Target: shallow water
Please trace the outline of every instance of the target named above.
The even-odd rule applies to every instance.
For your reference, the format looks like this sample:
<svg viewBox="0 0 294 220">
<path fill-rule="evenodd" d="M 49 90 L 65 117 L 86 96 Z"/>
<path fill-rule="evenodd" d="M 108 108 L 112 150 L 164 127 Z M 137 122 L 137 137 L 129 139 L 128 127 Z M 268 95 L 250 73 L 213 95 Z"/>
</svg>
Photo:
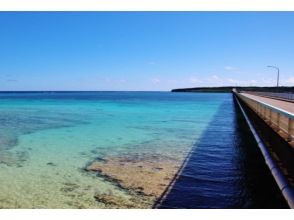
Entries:
<svg viewBox="0 0 294 220">
<path fill-rule="evenodd" d="M 208 124 L 222 102 L 230 97 L 230 95 L 157 93 L 133 92 L 84 92 L 82 93 L 1 93 L 0 114 L 0 147 L 1 151 L 0 162 L 1 173 L 0 178 L 0 206 L 7 208 L 69 208 L 73 207 L 88 208 L 111 207 L 112 203 L 106 204 L 94 198 L 94 194 L 118 195 L 123 198 L 137 197 L 136 202 L 138 207 L 150 207 L 151 201 L 147 203 L 144 196 L 132 193 L 120 186 L 92 172 L 87 172 L 83 169 L 91 162 L 100 158 L 110 158 L 125 155 L 134 155 L 155 156 L 160 159 L 171 158 L 178 164 L 183 158 Z M 113 204 L 114 208 L 120 204 Z"/>
<path fill-rule="evenodd" d="M 43 93 L 0 93 L 0 208 L 147 208 L 151 207 L 168 184 L 191 149 L 196 147 L 221 108 L 230 108 L 232 100 L 231 94 L 144 92 L 45 92 Z M 235 117 L 233 112 L 225 117 Z M 139 179 L 137 173 L 144 174 Z M 236 138 L 233 133 L 231 138 Z M 220 126 L 214 129 L 222 129 Z"/>
</svg>

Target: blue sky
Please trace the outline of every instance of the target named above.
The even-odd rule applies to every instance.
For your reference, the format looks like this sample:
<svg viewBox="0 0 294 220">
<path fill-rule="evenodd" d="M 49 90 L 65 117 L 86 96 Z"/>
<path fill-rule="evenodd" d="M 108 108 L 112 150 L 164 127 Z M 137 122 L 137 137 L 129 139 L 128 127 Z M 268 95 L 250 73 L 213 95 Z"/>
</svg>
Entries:
<svg viewBox="0 0 294 220">
<path fill-rule="evenodd" d="M 252 12 L 248 13 L 238 12 L 109 12 L 0 12 L 0 90 L 169 90 L 173 88 L 186 87 L 236 85 L 265 85 L 274 86 L 276 82 L 276 70 L 265 67 L 269 65 L 278 65 L 281 70 L 281 85 L 294 85 L 294 13 L 288 12 Z"/>
</svg>

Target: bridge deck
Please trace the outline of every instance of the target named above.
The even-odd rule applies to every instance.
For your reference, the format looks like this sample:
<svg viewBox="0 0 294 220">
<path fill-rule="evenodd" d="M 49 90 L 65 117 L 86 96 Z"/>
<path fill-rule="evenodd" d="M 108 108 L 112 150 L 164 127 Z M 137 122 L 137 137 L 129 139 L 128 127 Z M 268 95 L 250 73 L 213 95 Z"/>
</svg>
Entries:
<svg viewBox="0 0 294 220">
<path fill-rule="evenodd" d="M 259 96 L 246 93 L 242 93 L 242 95 L 247 96 L 249 98 L 255 99 L 256 100 L 267 104 L 272 106 L 286 111 L 290 113 L 294 114 L 294 103 L 280 100 L 264 97 Z"/>
</svg>

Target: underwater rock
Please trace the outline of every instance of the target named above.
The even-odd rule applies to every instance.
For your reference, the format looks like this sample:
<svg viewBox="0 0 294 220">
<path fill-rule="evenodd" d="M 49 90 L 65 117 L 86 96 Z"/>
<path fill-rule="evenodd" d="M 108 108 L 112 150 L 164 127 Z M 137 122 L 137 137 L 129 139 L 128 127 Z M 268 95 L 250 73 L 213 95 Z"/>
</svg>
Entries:
<svg viewBox="0 0 294 220">
<path fill-rule="evenodd" d="M 112 207 L 112 208 L 116 207 L 123 208 L 136 208 L 136 204 L 128 200 L 127 199 L 120 196 L 113 195 L 113 194 L 104 193 L 100 194 L 98 193 L 94 195 L 95 200 L 104 204 L 108 207 Z"/>
<path fill-rule="evenodd" d="M 97 157 L 96 156 L 95 161 L 103 162 L 107 162 L 107 160 L 101 157 Z"/>
<path fill-rule="evenodd" d="M 52 162 L 48 162 L 47 164 L 46 162 L 46 165 L 53 166 L 58 166 L 56 164 Z"/>
<path fill-rule="evenodd" d="M 22 167 L 23 163 L 28 160 L 28 153 L 26 152 L 21 151 L 19 152 L 1 151 L 0 152 L 0 164 L 6 164 L 4 165 L 11 166 Z"/>
<path fill-rule="evenodd" d="M 151 156 L 144 157 L 136 155 L 131 155 L 127 157 L 120 157 L 108 158 L 106 162 L 94 161 L 86 167 L 85 171 L 92 171 L 97 172 L 100 176 L 105 177 L 108 181 L 115 182 L 120 186 L 128 190 L 132 190 L 140 194 L 156 198 L 160 197 L 163 192 L 169 184 L 178 170 L 179 166 L 174 161 L 170 160 L 155 160 L 156 157 Z"/>
<path fill-rule="evenodd" d="M 79 185 L 78 185 L 74 183 L 64 183 L 64 187 L 63 187 L 60 189 L 61 191 L 66 193 L 71 192 L 79 188 Z"/>
</svg>

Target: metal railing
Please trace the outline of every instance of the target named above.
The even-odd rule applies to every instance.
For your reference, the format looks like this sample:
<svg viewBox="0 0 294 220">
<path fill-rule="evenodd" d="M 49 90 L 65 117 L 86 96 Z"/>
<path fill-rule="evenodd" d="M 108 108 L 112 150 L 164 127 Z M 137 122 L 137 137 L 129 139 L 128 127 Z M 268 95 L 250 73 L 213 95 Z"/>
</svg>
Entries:
<svg viewBox="0 0 294 220">
<path fill-rule="evenodd" d="M 273 98 L 282 100 L 294 102 L 294 93 L 286 93 L 270 92 L 259 92 L 247 91 L 245 92 L 253 95 L 255 95 L 260 96 Z"/>
</svg>

